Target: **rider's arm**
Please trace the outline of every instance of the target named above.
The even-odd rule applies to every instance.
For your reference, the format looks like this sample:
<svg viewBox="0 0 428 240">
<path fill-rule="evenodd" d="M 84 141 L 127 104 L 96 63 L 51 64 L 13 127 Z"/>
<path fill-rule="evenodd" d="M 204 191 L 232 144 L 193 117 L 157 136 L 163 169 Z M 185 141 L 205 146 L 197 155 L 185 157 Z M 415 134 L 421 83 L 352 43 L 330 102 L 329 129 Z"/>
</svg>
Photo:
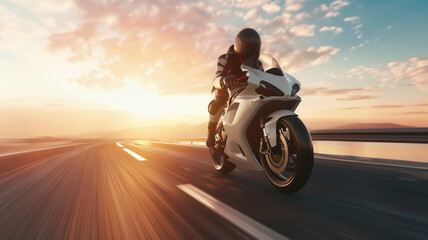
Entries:
<svg viewBox="0 0 428 240">
<path fill-rule="evenodd" d="M 228 62 L 228 58 L 229 58 L 228 54 L 223 54 L 218 58 L 217 67 L 216 76 L 213 82 L 213 86 L 217 89 L 222 89 L 220 82 L 221 82 L 221 79 L 229 73 L 230 69 Z"/>
<path fill-rule="evenodd" d="M 213 84 L 213 86 L 217 89 L 222 89 L 220 83 L 222 77 L 220 76 L 219 76 L 215 78 Z"/>
</svg>

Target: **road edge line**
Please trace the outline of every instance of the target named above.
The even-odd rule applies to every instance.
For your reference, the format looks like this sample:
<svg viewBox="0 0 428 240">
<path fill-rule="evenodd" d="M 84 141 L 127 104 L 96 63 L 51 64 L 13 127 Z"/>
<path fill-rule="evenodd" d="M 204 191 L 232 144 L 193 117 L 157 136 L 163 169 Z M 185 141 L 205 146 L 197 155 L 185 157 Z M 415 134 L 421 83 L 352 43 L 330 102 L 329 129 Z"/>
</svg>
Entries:
<svg viewBox="0 0 428 240">
<path fill-rule="evenodd" d="M 417 166 L 413 166 L 396 164 L 382 163 L 374 162 L 362 161 L 354 160 L 350 160 L 335 158 L 321 156 L 317 156 L 314 158 L 318 159 L 330 161 L 335 161 L 346 162 L 364 164 L 382 166 L 397 167 L 414 169 L 423 170 L 428 170 L 428 167 Z"/>
<path fill-rule="evenodd" d="M 75 143 L 77 144 L 62 145 L 50 147 L 36 149 L 26 150 L 21 151 L 17 152 L 8 153 L 0 154 L 0 157 L 3 157 L 15 155 L 28 153 L 33 152 L 48 150 L 53 149 L 59 148 L 68 147 L 79 145 L 82 145 L 86 143 Z"/>
</svg>

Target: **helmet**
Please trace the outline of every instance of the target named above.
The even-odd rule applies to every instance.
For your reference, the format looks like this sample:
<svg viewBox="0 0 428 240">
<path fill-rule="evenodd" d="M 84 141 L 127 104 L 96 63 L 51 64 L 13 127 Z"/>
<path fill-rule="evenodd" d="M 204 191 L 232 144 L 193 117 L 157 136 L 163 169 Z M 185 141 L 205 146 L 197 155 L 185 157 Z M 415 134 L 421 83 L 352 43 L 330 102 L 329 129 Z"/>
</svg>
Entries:
<svg viewBox="0 0 428 240">
<path fill-rule="evenodd" d="M 233 44 L 228 48 L 227 52 L 229 52 L 227 53 L 234 52 L 234 45 Z"/>
<path fill-rule="evenodd" d="M 245 59 L 249 58 L 251 56 L 258 54 L 260 54 L 261 43 L 261 39 L 259 35 L 254 29 L 250 28 L 245 28 L 239 32 L 235 38 L 234 45 L 234 49 L 239 55 Z"/>
</svg>

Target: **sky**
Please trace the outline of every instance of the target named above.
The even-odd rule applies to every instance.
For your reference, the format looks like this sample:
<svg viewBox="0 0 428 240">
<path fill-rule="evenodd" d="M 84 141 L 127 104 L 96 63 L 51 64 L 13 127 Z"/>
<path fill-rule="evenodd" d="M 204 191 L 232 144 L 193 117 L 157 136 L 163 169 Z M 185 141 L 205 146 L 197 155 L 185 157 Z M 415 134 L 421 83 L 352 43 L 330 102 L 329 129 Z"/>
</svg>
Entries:
<svg viewBox="0 0 428 240">
<path fill-rule="evenodd" d="M 310 129 L 324 129 L 350 123 L 393 123 L 419 127 L 428 127 L 428 33 L 426 29 L 428 1 L 418 0 L 373 1 L 369 0 L 343 0 L 329 1 L 307 0 L 250 1 L 236 0 L 204 1 L 104 0 L 1 0 L 0 5 L 0 137 L 71 136 L 91 131 L 113 131 L 132 127 L 182 124 L 198 124 L 208 121 L 207 105 L 211 99 L 210 92 L 218 56 L 224 53 L 242 28 L 249 27 L 256 29 L 262 37 L 262 52 L 271 54 L 279 61 L 283 70 L 295 76 L 303 84 L 299 95 L 304 99 L 296 111 Z"/>
</svg>

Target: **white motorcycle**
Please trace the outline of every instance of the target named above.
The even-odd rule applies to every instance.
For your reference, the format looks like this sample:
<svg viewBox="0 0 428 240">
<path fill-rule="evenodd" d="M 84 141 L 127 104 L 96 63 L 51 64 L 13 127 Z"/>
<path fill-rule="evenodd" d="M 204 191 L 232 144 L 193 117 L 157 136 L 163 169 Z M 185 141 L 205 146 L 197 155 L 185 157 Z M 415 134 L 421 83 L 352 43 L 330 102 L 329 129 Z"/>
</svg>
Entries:
<svg viewBox="0 0 428 240">
<path fill-rule="evenodd" d="M 236 88 L 229 92 L 230 96 L 229 103 L 222 120 L 218 124 L 216 135 L 216 145 L 210 149 L 214 166 L 216 170 L 224 174 L 230 173 L 237 165 L 250 169 L 262 171 L 263 170 L 269 181 L 279 190 L 286 193 L 296 192 L 306 184 L 311 174 L 314 156 L 312 142 L 309 132 L 303 123 L 294 112 L 302 99 L 296 95 L 300 88 L 300 82 L 290 75 L 283 72 L 275 59 L 270 55 L 263 54 L 251 57 L 242 64 L 241 68 L 248 75 L 248 84 Z"/>
</svg>

